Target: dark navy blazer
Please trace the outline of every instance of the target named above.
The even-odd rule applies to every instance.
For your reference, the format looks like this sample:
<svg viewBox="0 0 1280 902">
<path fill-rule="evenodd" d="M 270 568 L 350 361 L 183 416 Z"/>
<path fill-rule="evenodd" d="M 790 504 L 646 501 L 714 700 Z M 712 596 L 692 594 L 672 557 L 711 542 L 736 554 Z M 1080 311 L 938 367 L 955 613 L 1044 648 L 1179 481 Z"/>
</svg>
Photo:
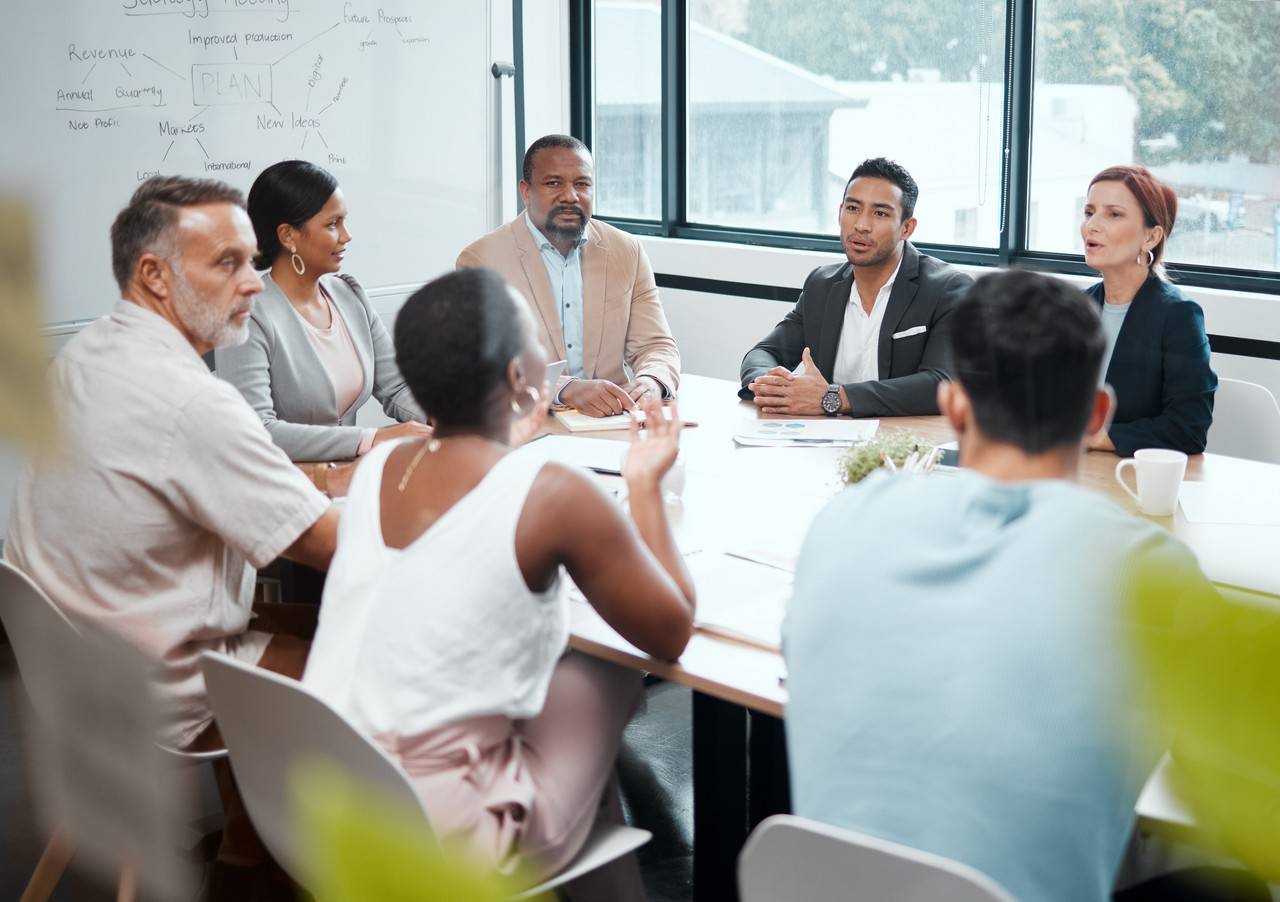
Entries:
<svg viewBox="0 0 1280 902">
<path fill-rule="evenodd" d="M 886 304 L 878 341 L 879 380 L 843 385 L 854 416 L 937 415 L 937 384 L 949 377 L 949 351 L 946 333 L 954 307 L 973 282 L 971 276 L 919 251 L 909 242 L 904 242 L 902 262 Z M 753 379 L 778 365 L 792 370 L 800 363 L 803 350 L 807 345 L 820 372 L 831 379 L 854 280 L 853 266 L 847 262 L 818 267 L 809 274 L 799 300 L 774 329 L 745 355 L 740 368 L 741 389 L 738 396 L 749 401 L 753 396 L 748 386 Z"/>
<path fill-rule="evenodd" d="M 1132 300 L 1117 339 L 1105 381 L 1114 388 L 1118 404 L 1109 435 L 1118 455 L 1129 456 L 1141 448 L 1168 448 L 1194 455 L 1203 452 L 1212 417 L 1217 378 L 1210 365 L 1210 350 L 1201 307 L 1171 284 L 1152 275 Z M 1087 289 L 1100 310 L 1105 298 L 1102 282 Z"/>
</svg>

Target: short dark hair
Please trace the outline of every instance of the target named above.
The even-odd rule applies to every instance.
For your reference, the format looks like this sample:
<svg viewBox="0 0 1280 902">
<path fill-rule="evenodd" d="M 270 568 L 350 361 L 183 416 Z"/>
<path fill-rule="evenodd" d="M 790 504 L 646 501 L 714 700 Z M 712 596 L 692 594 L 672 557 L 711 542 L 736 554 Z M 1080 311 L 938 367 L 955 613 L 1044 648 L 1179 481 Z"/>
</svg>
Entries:
<svg viewBox="0 0 1280 902">
<path fill-rule="evenodd" d="M 538 152 L 550 148 L 564 148 L 585 153 L 589 155 L 590 151 L 583 142 L 572 136 L 560 134 L 550 134 L 537 139 L 528 147 L 523 158 L 522 167 L 522 180 L 528 183 L 532 182 L 534 160 Z"/>
<path fill-rule="evenodd" d="M 480 267 L 450 272 L 426 284 L 409 297 L 397 316 L 393 337 L 398 367 L 415 399 L 437 425 L 449 427 L 482 427 L 490 418 L 489 405 L 506 378 L 507 365 L 524 349 L 515 302 L 503 277 L 491 269 Z"/>
<path fill-rule="evenodd" d="M 892 183 L 899 187 L 902 195 L 902 222 L 912 218 L 919 194 L 918 185 L 908 171 L 898 163 L 881 157 L 868 159 L 857 166 L 846 183 L 846 190 L 853 180 L 862 177 L 874 177 L 883 179 Z"/>
<path fill-rule="evenodd" d="M 297 229 L 324 207 L 339 185 L 336 178 L 321 167 L 303 160 L 286 160 L 271 165 L 258 175 L 250 189 L 248 196 L 248 211 L 258 243 L 259 253 L 253 264 L 259 269 L 269 268 L 283 250 L 276 229 L 285 222 Z"/>
<path fill-rule="evenodd" d="M 977 280 L 953 311 L 949 331 L 954 376 L 969 397 L 979 429 L 994 440 L 1010 443 L 1031 454 L 1080 442 L 1091 414 L 1105 343 L 1099 315 L 1086 295 L 1063 281 L 1037 273 L 1015 270 L 992 273 Z"/>
<path fill-rule="evenodd" d="M 217 203 L 228 203 L 244 208 L 244 197 L 238 189 L 218 180 L 189 178 L 181 176 L 153 176 L 140 184 L 127 205 L 116 217 L 110 229 L 113 273 L 122 292 L 126 289 L 141 256 L 149 251 L 168 255 L 173 252 L 172 233 L 177 224 L 180 208 Z"/>
</svg>

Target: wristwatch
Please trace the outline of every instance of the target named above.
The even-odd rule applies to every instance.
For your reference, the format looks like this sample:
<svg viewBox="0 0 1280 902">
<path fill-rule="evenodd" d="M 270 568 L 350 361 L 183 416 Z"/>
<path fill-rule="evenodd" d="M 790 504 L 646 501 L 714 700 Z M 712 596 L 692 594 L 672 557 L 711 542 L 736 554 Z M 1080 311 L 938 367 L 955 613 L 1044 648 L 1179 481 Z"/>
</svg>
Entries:
<svg viewBox="0 0 1280 902">
<path fill-rule="evenodd" d="M 828 385 L 827 390 L 821 400 L 821 406 L 826 416 L 834 416 L 839 413 L 841 405 L 841 401 L 839 393 L 840 386 L 833 383 Z"/>
</svg>

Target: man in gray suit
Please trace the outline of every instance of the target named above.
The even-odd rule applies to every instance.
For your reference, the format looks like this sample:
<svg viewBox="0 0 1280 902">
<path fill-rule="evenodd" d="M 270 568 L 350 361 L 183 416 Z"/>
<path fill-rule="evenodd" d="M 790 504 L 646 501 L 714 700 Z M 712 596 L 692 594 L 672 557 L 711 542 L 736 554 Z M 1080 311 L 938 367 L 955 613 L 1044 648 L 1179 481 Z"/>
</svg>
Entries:
<svg viewBox="0 0 1280 902">
<path fill-rule="evenodd" d="M 947 378 L 944 333 L 953 306 L 973 281 L 969 276 L 934 258 L 920 253 L 907 241 L 918 223 L 913 214 L 919 188 L 909 173 L 897 163 L 879 157 L 859 164 L 848 181 L 839 213 L 840 235 L 848 262 L 819 267 L 810 273 L 795 307 L 742 359 L 740 398 L 753 401 L 762 412 L 789 416 L 842 415 L 869 417 L 937 414 L 936 385 Z"/>
</svg>

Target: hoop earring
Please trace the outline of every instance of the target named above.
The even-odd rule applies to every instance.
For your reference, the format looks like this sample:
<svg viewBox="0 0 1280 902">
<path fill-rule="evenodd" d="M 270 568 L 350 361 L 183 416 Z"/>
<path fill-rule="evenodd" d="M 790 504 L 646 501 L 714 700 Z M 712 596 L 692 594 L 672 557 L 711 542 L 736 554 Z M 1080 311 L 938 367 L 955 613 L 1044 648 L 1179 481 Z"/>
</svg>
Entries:
<svg viewBox="0 0 1280 902">
<path fill-rule="evenodd" d="M 296 253 L 296 249 L 291 249 L 291 256 L 290 261 L 296 273 L 300 276 L 304 275 L 306 271 L 305 264 L 301 257 Z"/>
<path fill-rule="evenodd" d="M 1146 268 L 1151 268 L 1154 264 L 1154 252 L 1148 249 L 1145 253 L 1147 258 L 1145 264 Z M 1136 262 L 1140 265 L 1145 265 L 1144 264 L 1141 251 Z"/>
<path fill-rule="evenodd" d="M 537 408 L 541 401 L 541 394 L 539 390 L 531 386 L 525 386 L 524 391 L 530 400 L 528 409 L 525 409 L 518 401 L 516 396 L 513 396 L 510 404 L 513 415 L 520 417 L 525 417 L 531 415 Z"/>
</svg>

